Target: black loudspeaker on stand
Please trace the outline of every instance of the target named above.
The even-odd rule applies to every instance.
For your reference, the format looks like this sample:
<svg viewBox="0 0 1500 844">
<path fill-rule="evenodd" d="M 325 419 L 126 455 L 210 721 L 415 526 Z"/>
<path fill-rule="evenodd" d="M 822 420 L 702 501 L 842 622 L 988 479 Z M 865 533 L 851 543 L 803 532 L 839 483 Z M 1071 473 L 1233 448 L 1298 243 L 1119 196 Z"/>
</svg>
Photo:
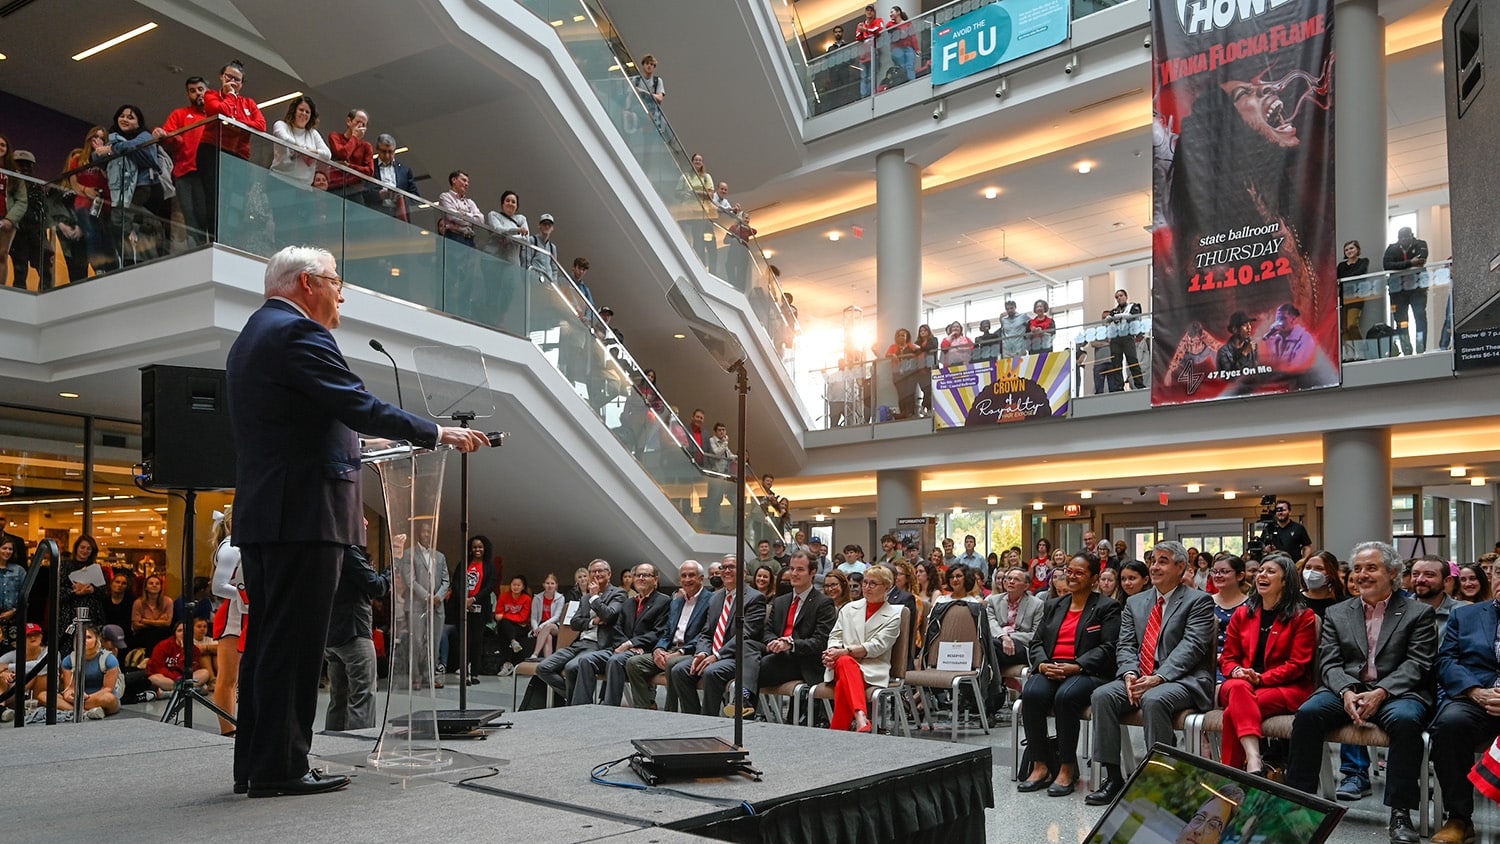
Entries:
<svg viewBox="0 0 1500 844">
<path fill-rule="evenodd" d="M 198 491 L 228 489 L 234 487 L 235 453 L 228 411 L 226 371 L 152 364 L 142 369 L 142 461 L 136 484 L 145 489 L 179 494 L 185 502 L 181 572 L 184 610 L 183 670 L 161 719 L 166 724 L 180 717 L 184 726 L 192 728 L 192 704 L 196 701 L 230 724 L 236 721 L 192 684 L 196 652 L 192 633 L 196 500 Z"/>
</svg>

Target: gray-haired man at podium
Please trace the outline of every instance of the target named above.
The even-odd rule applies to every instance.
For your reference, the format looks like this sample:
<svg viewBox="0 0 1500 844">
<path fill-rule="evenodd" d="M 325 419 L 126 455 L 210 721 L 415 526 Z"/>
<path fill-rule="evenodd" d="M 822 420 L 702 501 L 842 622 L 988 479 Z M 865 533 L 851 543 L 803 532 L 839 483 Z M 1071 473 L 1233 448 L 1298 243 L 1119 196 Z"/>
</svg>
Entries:
<svg viewBox="0 0 1500 844">
<path fill-rule="evenodd" d="M 343 788 L 349 779 L 311 770 L 308 763 L 322 649 L 308 644 L 325 641 L 344 548 L 367 542 L 362 522 L 361 469 L 357 432 L 404 440 L 427 448 L 442 443 L 470 452 L 488 443 L 483 432 L 439 425 L 378 400 L 349 368 L 330 330 L 338 328 L 343 283 L 330 252 L 309 247 L 286 247 L 270 258 L 265 275 L 265 304 L 252 315 L 231 349 L 226 363 L 230 414 L 237 449 L 235 543 L 239 546 L 250 605 L 255 607 L 254 633 L 248 633 L 242 667 L 234 765 L 234 792 L 259 797 L 315 793 Z"/>
</svg>

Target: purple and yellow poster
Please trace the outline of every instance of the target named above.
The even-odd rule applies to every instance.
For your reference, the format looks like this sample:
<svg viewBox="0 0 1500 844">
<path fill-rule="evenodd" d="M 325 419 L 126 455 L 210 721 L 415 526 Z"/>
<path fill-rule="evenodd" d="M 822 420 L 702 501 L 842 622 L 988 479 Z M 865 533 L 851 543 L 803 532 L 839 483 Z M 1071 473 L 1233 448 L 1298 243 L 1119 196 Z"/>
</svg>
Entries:
<svg viewBox="0 0 1500 844">
<path fill-rule="evenodd" d="M 1071 396 L 1072 374 L 1072 354 L 1067 352 L 1050 352 L 1041 354 L 987 361 L 933 370 L 934 410 L 937 428 L 975 427 L 1067 417 Z"/>
<path fill-rule="evenodd" d="M 1334 220 L 1333 0 L 1276 0 L 1238 3 L 1179 0 L 1153 3 L 1154 113 L 1153 138 L 1153 209 L 1152 404 L 1163 405 L 1336 386 L 1339 382 L 1339 301 L 1336 268 L 1339 252 Z"/>
</svg>

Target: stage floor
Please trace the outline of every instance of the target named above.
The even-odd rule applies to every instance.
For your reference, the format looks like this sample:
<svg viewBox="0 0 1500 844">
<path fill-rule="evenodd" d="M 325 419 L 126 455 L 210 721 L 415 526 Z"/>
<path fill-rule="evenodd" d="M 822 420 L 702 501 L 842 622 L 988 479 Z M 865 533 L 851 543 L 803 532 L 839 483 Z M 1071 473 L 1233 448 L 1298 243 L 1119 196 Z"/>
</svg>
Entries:
<svg viewBox="0 0 1500 844">
<path fill-rule="evenodd" d="M 631 738 L 718 736 L 732 740 L 731 720 L 620 708 L 590 706 L 507 714 L 515 726 L 482 740 L 451 743 L 460 757 L 452 770 L 403 783 L 372 769 L 358 770 L 349 790 L 331 795 L 254 800 L 231 794 L 231 739 L 133 717 L 0 731 L 0 768 L 8 831 L 26 830 L 25 840 L 90 840 L 107 828 L 112 842 L 158 840 L 215 831 L 215 837 L 347 842 L 350 832 L 382 831 L 396 839 L 439 836 L 460 840 L 495 840 L 497 834 L 516 833 L 534 842 L 671 842 L 710 840 L 673 829 L 695 829 L 748 816 L 747 804 L 765 818 L 826 815 L 825 807 L 857 804 L 856 793 L 871 786 L 888 795 L 919 780 L 944 780 L 954 771 L 991 773 L 991 748 L 752 723 L 745 724 L 745 744 L 764 781 L 740 777 L 667 782 L 650 792 L 591 783 L 591 770 L 632 753 Z M 371 737 L 317 734 L 312 751 L 335 771 L 374 746 Z M 605 778 L 639 785 L 628 764 L 619 764 Z M 744 827 L 733 833 L 720 825 L 714 837 L 743 839 Z"/>
</svg>

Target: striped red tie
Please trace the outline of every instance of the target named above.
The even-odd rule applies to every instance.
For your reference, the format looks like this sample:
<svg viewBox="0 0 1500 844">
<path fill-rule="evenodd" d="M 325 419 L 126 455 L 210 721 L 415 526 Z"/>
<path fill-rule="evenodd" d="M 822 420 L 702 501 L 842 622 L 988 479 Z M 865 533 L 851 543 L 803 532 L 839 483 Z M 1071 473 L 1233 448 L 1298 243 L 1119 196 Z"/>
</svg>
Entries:
<svg viewBox="0 0 1500 844">
<path fill-rule="evenodd" d="M 1164 597 L 1159 596 L 1147 623 L 1141 647 L 1139 662 L 1139 676 L 1144 677 L 1152 674 L 1155 666 L 1156 654 L 1161 626 L 1164 601 Z"/>
<path fill-rule="evenodd" d="M 732 611 L 732 596 L 726 595 L 724 607 L 716 626 L 712 644 L 712 650 L 715 654 L 720 650 L 724 642 L 729 621 Z"/>
</svg>

